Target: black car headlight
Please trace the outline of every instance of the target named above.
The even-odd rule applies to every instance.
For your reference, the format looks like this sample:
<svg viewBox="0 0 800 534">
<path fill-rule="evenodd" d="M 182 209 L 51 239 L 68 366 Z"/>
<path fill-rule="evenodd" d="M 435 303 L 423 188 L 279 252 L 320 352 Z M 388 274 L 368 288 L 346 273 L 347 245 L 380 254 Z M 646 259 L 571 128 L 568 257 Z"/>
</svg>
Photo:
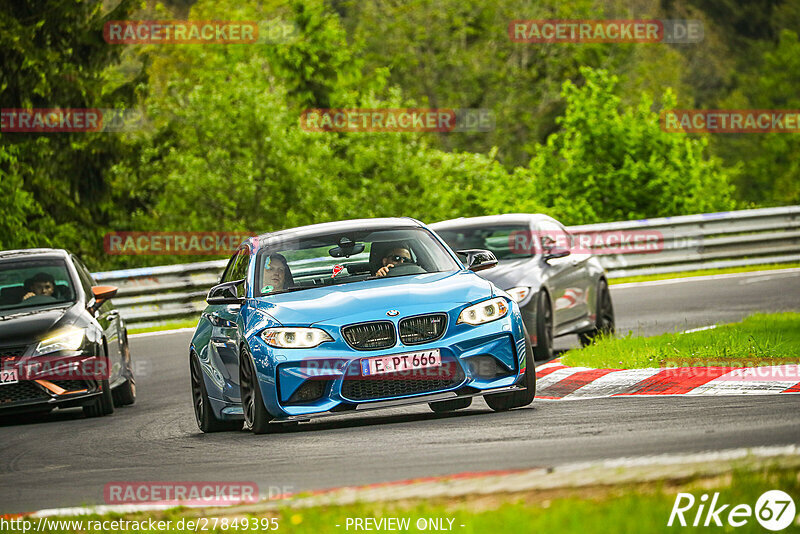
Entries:
<svg viewBox="0 0 800 534">
<path fill-rule="evenodd" d="M 466 323 L 472 325 L 478 325 L 486 323 L 502 318 L 508 313 L 509 307 L 505 300 L 501 297 L 496 297 L 470 306 L 462 310 L 458 318 L 457 323 Z"/>
<path fill-rule="evenodd" d="M 53 333 L 46 338 L 39 342 L 32 356 L 37 356 L 62 351 L 72 351 L 77 350 L 83 345 L 85 337 L 85 329 L 76 327 L 69 327 Z"/>
<path fill-rule="evenodd" d="M 517 302 L 520 306 L 527 302 L 528 298 L 531 294 L 531 287 L 525 286 L 518 286 L 506 290 L 516 303 Z"/>
</svg>

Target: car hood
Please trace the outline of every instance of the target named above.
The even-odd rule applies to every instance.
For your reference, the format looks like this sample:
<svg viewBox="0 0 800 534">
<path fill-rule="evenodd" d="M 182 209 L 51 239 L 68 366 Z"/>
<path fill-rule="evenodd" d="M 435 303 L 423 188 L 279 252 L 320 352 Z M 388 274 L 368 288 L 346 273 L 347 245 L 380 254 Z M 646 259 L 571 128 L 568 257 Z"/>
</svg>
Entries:
<svg viewBox="0 0 800 534">
<path fill-rule="evenodd" d="M 364 281 L 341 285 L 315 288 L 256 299 L 258 308 L 284 325 L 304 325 L 322 322 L 340 322 L 344 324 L 365 320 L 387 318 L 387 311 L 395 309 L 400 311 L 401 316 L 412 314 L 417 310 L 430 311 L 444 311 L 457 306 L 491 297 L 494 289 L 489 282 L 468 271 L 430 273 Z"/>
<path fill-rule="evenodd" d="M 524 276 L 530 269 L 529 263 L 533 262 L 533 258 L 523 258 L 525 259 L 505 260 L 499 262 L 497 266 L 478 272 L 480 276 L 492 282 L 501 289 L 506 290 L 519 285 Z"/>
<path fill-rule="evenodd" d="M 4 315 L 0 316 L 0 344 L 26 344 L 38 341 L 48 332 L 74 323 L 81 309 L 78 305 L 61 305 L 56 307 L 28 309 L 16 312 L 4 311 Z"/>
</svg>

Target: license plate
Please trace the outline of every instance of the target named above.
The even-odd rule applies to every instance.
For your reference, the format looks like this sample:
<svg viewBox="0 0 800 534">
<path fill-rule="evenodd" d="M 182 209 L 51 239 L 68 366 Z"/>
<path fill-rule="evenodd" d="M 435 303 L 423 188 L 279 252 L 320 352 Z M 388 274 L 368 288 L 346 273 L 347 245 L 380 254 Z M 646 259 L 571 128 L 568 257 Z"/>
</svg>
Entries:
<svg viewBox="0 0 800 534">
<path fill-rule="evenodd" d="M 14 367 L 8 368 L 0 368 L 0 384 L 13 384 L 19 381 L 18 369 Z"/>
<path fill-rule="evenodd" d="M 366 376 L 435 367 L 440 367 L 442 363 L 439 349 L 432 350 L 399 354 L 388 356 L 369 358 L 361 360 L 361 375 Z"/>
</svg>

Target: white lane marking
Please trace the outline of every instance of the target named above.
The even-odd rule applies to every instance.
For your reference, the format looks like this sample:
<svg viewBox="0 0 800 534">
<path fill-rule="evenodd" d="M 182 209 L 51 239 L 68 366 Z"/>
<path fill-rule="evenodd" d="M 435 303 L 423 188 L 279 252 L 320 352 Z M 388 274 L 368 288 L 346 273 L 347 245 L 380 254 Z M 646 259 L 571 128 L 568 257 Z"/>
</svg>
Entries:
<svg viewBox="0 0 800 534">
<path fill-rule="evenodd" d="M 684 334 L 702 331 L 714 329 L 718 327 L 720 325 L 715 324 L 713 325 L 706 326 L 685 330 L 679 333 Z"/>
<path fill-rule="evenodd" d="M 161 331 L 149 332 L 129 334 L 127 338 L 133 338 L 153 336 L 169 335 L 188 332 L 192 332 L 196 330 L 196 327 L 185 327 L 176 329 Z"/>
<path fill-rule="evenodd" d="M 742 281 L 737 282 L 741 285 L 756 283 L 773 280 L 777 278 L 781 278 L 788 274 L 791 275 L 798 275 L 795 273 L 787 273 L 779 274 L 781 273 L 773 275 L 771 274 L 767 275 L 767 274 L 756 276 L 751 279 L 742 280 Z"/>
<path fill-rule="evenodd" d="M 659 368 L 647 368 L 645 369 L 617 370 L 600 377 L 593 381 L 585 385 L 562 399 L 568 400 L 575 399 L 602 398 L 621 393 L 625 391 L 638 383 L 657 374 L 663 370 Z"/>
<path fill-rule="evenodd" d="M 721 381 L 723 382 L 712 381 L 696 388 L 684 394 L 690 396 L 739 395 L 754 395 L 777 394 L 781 393 L 797 383 L 796 379 L 795 381 L 753 381 L 749 382 L 741 381 Z"/>
<path fill-rule="evenodd" d="M 610 288 L 615 289 L 621 289 L 665 285 L 675 284 L 694 281 L 697 282 L 735 278 L 745 278 L 768 275 L 789 274 L 795 274 L 800 273 L 800 268 L 789 268 L 787 269 L 781 269 L 762 271 L 755 271 L 739 273 L 732 273 L 712 275 L 705 275 L 659 280 L 614 284 L 610 284 Z"/>
</svg>

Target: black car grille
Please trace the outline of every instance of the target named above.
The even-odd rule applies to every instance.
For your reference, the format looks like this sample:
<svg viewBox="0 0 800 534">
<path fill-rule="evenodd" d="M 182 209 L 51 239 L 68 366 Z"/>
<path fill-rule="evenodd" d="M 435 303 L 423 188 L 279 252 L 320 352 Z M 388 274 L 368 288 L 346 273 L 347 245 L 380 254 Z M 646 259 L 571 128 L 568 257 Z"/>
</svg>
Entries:
<svg viewBox="0 0 800 534">
<path fill-rule="evenodd" d="M 395 345 L 396 341 L 395 329 L 392 322 L 387 321 L 379 321 L 375 322 L 361 323 L 343 327 L 341 331 L 344 338 L 351 347 L 357 350 L 373 350 L 389 348 Z"/>
<path fill-rule="evenodd" d="M 401 341 L 407 345 L 418 344 L 437 340 L 444 335 L 447 322 L 447 315 L 443 313 L 432 314 L 416 316 L 402 319 L 399 323 L 399 333 Z"/>
<path fill-rule="evenodd" d="M 14 384 L 6 384 L 0 385 L 0 405 L 29 401 L 47 400 L 51 397 L 40 388 L 33 381 L 21 381 Z"/>
<path fill-rule="evenodd" d="M 419 377 L 412 377 L 402 374 L 391 374 L 381 375 L 381 378 L 345 378 L 342 383 L 341 394 L 343 398 L 355 401 L 362 401 L 375 399 L 399 397 L 417 394 L 434 392 L 451 388 L 461 383 L 464 379 L 463 370 L 452 361 L 454 372 L 446 373 L 451 376 L 434 377 L 428 376 L 421 372 Z"/>
</svg>

